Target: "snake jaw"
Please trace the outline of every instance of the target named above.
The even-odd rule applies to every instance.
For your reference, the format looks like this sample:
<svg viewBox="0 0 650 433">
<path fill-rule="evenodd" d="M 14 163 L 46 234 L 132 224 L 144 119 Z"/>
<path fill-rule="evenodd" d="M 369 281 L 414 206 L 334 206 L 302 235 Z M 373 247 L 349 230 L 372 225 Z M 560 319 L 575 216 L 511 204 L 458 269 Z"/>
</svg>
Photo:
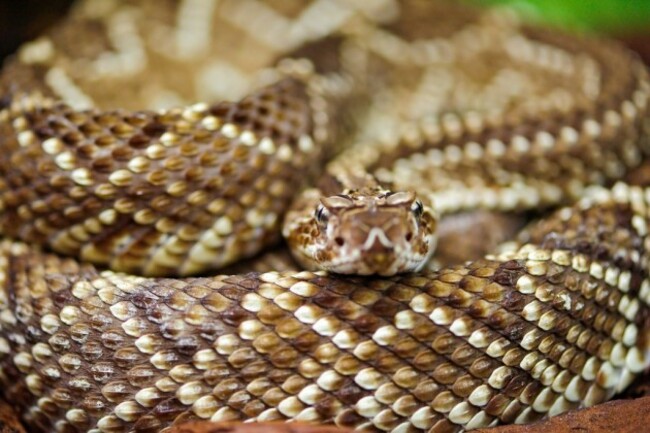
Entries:
<svg viewBox="0 0 650 433">
<path fill-rule="evenodd" d="M 416 271 L 422 268 L 433 254 L 436 242 L 435 230 L 436 222 L 433 212 L 419 201 L 412 192 L 393 192 L 378 188 L 346 191 L 342 194 L 321 198 L 313 213 L 307 232 L 311 235 L 311 240 L 303 235 L 302 241 L 291 245 L 299 250 L 298 260 L 312 268 L 318 268 L 342 274 L 373 275 L 389 276 L 399 273 Z"/>
</svg>

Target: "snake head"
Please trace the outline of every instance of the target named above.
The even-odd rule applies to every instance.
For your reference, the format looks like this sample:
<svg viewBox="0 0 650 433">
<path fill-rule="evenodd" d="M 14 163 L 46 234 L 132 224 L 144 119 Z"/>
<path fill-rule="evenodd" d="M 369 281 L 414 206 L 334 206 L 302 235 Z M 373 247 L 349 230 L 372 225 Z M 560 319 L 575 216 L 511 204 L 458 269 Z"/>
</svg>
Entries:
<svg viewBox="0 0 650 433">
<path fill-rule="evenodd" d="M 385 276 L 420 270 L 429 259 L 434 251 L 436 242 L 436 219 L 431 209 L 423 205 L 412 192 L 392 192 L 377 188 L 369 190 L 360 190 L 346 191 L 342 194 L 321 198 L 313 214 L 315 229 L 309 230 L 313 238 L 310 242 L 302 242 L 298 260 L 312 268 L 319 268 L 342 274 L 373 275 Z"/>
</svg>

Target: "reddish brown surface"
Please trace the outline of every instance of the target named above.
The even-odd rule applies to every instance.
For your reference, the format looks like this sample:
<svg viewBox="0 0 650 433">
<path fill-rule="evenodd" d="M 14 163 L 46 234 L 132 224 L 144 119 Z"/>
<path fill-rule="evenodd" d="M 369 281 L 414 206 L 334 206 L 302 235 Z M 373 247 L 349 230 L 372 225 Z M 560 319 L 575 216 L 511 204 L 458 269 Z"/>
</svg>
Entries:
<svg viewBox="0 0 650 433">
<path fill-rule="evenodd" d="M 476 433 L 610 433 L 637 433 L 650 431 L 650 396 L 638 399 L 614 401 L 595 406 L 588 409 L 571 412 L 548 420 L 543 422 L 525 426 L 504 426 L 492 429 L 476 430 Z"/>
<path fill-rule="evenodd" d="M 22 427 L 17 419 L 13 410 L 8 404 L 0 400 L 0 433 L 25 433 L 24 427 Z"/>
</svg>

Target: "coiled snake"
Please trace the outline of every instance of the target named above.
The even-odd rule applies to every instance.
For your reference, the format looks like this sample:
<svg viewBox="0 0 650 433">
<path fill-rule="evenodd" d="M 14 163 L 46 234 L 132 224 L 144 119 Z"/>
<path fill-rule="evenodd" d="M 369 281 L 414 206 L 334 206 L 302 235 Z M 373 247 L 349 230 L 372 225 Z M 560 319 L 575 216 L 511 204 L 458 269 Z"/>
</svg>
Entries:
<svg viewBox="0 0 650 433">
<path fill-rule="evenodd" d="M 4 397 L 20 406 L 25 422 L 36 431 L 157 432 L 189 419 L 236 420 L 299 420 L 397 432 L 449 432 L 514 422 L 522 423 L 608 400 L 648 365 L 648 247 L 649 190 L 620 184 L 611 189 L 601 188 L 637 165 L 648 150 L 648 75 L 637 59 L 613 43 L 524 26 L 508 13 L 478 12 L 445 2 L 373 0 L 253 1 L 87 1 L 81 2 L 61 26 L 23 48 L 1 73 L 0 229 L 6 238 L 0 246 L 0 376 Z M 553 213 L 492 256 L 457 267 L 391 276 L 343 276 L 316 270 L 213 275 L 215 269 L 254 254 L 277 240 L 286 209 L 284 232 L 304 265 L 320 260 L 336 272 L 382 274 L 421 269 L 433 248 L 434 213 L 446 214 L 465 209 L 526 210 L 566 204 L 584 196 L 576 204 Z M 315 179 L 317 187 L 294 199 L 300 187 Z M 213 104 L 188 104 L 197 100 L 240 100 Z M 324 174 L 318 171 L 335 153 Z"/>
</svg>

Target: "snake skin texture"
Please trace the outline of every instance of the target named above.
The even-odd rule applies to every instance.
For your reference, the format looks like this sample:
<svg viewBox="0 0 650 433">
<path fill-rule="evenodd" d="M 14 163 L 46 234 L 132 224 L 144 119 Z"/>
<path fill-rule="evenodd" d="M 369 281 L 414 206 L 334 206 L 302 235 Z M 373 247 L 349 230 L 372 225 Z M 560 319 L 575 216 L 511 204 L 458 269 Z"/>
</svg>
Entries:
<svg viewBox="0 0 650 433">
<path fill-rule="evenodd" d="M 163 432 L 188 420 L 297 421 L 392 432 L 456 432 L 508 423 L 525 423 L 608 400 L 650 364 L 649 305 L 650 189 L 611 183 L 639 164 L 650 149 L 648 111 L 650 88 L 646 69 L 635 57 L 612 42 L 528 27 L 506 12 L 469 10 L 449 2 L 372 0 L 256 1 L 132 1 L 89 0 L 80 2 L 60 26 L 21 49 L 0 75 L 0 252 L 0 381 L 4 398 L 17 404 L 25 422 L 34 432 Z M 321 271 L 273 271 L 227 275 L 214 270 L 255 254 L 278 241 L 284 214 L 306 208 L 314 189 L 296 199 L 301 187 L 316 184 L 321 194 L 333 195 L 350 179 L 368 174 L 394 191 L 411 191 L 442 215 L 475 208 L 503 211 L 562 207 L 484 259 L 435 271 L 389 277 L 344 277 Z"/>
<path fill-rule="evenodd" d="M 24 415 L 29 424 L 48 431 L 55 427 L 71 431 L 164 431 L 165 426 L 198 417 L 216 420 L 255 419 L 261 421 L 289 419 L 393 431 L 455 431 L 512 422 L 526 423 L 571 409 L 598 404 L 626 386 L 648 364 L 647 324 L 650 295 L 646 248 L 650 191 L 621 185 L 611 193 L 602 189 L 594 200 L 561 211 L 529 232 L 529 243 L 499 256 L 430 274 L 401 276 L 388 279 L 345 279 L 313 272 L 272 273 L 185 279 L 152 279 L 98 271 L 94 267 L 34 250 L 24 244 L 3 242 L 2 249 L 4 281 L 1 348 L 5 397 L 26 405 Z"/>
<path fill-rule="evenodd" d="M 316 426 L 304 423 L 282 423 L 278 422 L 260 423 L 221 423 L 216 426 L 209 423 L 191 422 L 177 428 L 179 430 L 173 433 L 268 433 L 348 433 L 353 430 L 330 426 Z"/>
</svg>

